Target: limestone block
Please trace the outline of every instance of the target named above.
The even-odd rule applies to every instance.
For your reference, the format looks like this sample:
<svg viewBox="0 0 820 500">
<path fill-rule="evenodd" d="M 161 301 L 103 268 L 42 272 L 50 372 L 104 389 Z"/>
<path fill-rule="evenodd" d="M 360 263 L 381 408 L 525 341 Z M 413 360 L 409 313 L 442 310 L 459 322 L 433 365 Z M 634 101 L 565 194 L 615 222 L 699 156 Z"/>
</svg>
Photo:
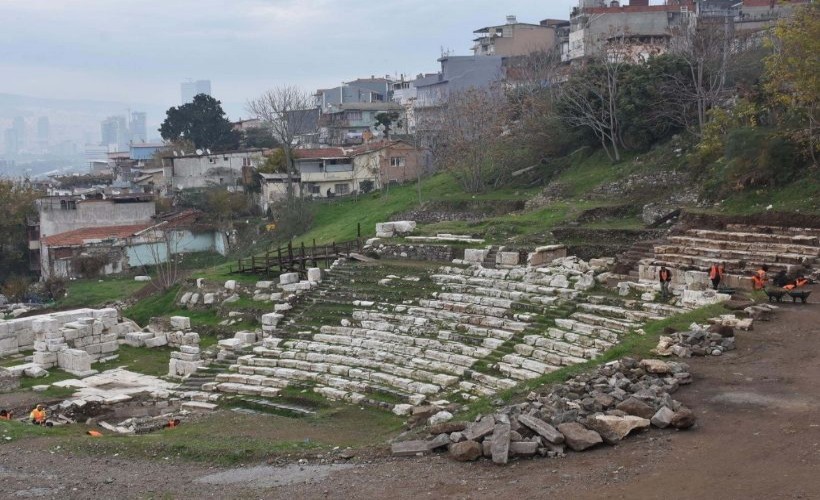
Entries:
<svg viewBox="0 0 820 500">
<path fill-rule="evenodd" d="M 170 325 L 172 329 L 177 330 L 189 330 L 191 327 L 190 318 L 183 316 L 172 316 L 170 319 Z"/>
<path fill-rule="evenodd" d="M 204 278 L 197 278 L 196 281 L 196 287 L 200 289 L 204 287 L 205 282 Z"/>
<path fill-rule="evenodd" d="M 181 304 L 186 304 L 189 302 L 192 295 L 192 292 L 185 292 L 182 296 L 179 302 Z"/>
<path fill-rule="evenodd" d="M 39 365 L 34 364 L 34 365 L 24 369 L 23 374 L 28 377 L 33 378 L 38 378 L 47 376 L 48 372 Z"/>
<path fill-rule="evenodd" d="M 145 346 L 149 348 L 160 347 L 168 344 L 167 334 L 161 333 L 152 338 L 145 339 Z"/>
<path fill-rule="evenodd" d="M 237 284 L 236 280 L 227 280 L 224 285 L 225 289 L 229 290 L 230 291 L 234 291 L 236 288 Z"/>
<path fill-rule="evenodd" d="M 91 356 L 85 351 L 78 349 L 64 349 L 57 354 L 58 362 L 58 366 L 65 371 L 74 374 L 84 374 L 91 371 Z"/>
<path fill-rule="evenodd" d="M 392 228 L 394 233 L 401 234 L 408 234 L 414 231 L 417 225 L 415 221 L 396 221 L 392 223 Z"/>
<path fill-rule="evenodd" d="M 563 245 L 549 245 L 547 246 L 537 247 L 534 252 L 528 254 L 527 263 L 530 267 L 535 267 L 547 264 L 557 259 L 567 257 L 567 248 Z"/>
<path fill-rule="evenodd" d="M 198 346 L 200 342 L 200 335 L 196 332 L 186 332 L 183 337 L 182 344 L 190 346 Z"/>
<path fill-rule="evenodd" d="M 119 344 L 115 339 L 114 341 L 108 342 L 103 343 L 99 344 L 101 354 L 109 354 L 118 350 Z"/>
<path fill-rule="evenodd" d="M 464 261 L 470 263 L 482 263 L 488 254 L 489 250 L 483 249 L 465 249 L 464 254 Z"/>
<path fill-rule="evenodd" d="M 32 330 L 35 334 L 39 334 L 47 332 L 51 332 L 59 330 L 60 326 L 59 321 L 51 317 L 48 316 L 40 318 L 37 318 L 32 321 Z"/>
<path fill-rule="evenodd" d="M 496 263 L 500 265 L 507 265 L 514 266 L 519 264 L 519 252 L 499 252 L 496 257 Z"/>
<path fill-rule="evenodd" d="M 201 359 L 199 353 L 194 354 L 181 352 L 171 352 L 171 358 L 180 360 L 185 361 L 197 361 Z"/>
<path fill-rule="evenodd" d="M 200 300 L 200 294 L 198 293 L 193 293 L 188 303 L 190 305 L 196 305 Z"/>
<path fill-rule="evenodd" d="M 271 281 L 260 281 L 256 283 L 255 288 L 257 289 L 268 290 L 272 288 L 275 282 Z"/>
<path fill-rule="evenodd" d="M 213 293 L 205 293 L 203 296 L 203 304 L 206 305 L 212 305 L 215 303 L 216 299 L 216 295 Z"/>
<path fill-rule="evenodd" d="M 245 331 L 241 332 L 237 332 L 234 337 L 237 340 L 242 344 L 251 344 L 257 342 L 257 334 L 254 332 L 250 332 Z"/>
<path fill-rule="evenodd" d="M 261 316 L 261 321 L 262 325 L 274 326 L 277 325 L 280 320 L 285 317 L 281 314 L 275 313 L 269 313 Z"/>
<path fill-rule="evenodd" d="M 307 277 L 308 281 L 317 282 L 322 282 L 322 273 L 320 268 L 309 268 L 307 271 Z"/>
<path fill-rule="evenodd" d="M 17 390 L 21 384 L 19 376 L 6 369 L 0 368 L 0 393 L 7 392 L 11 392 Z"/>
<path fill-rule="evenodd" d="M 271 300 L 271 294 L 261 293 L 256 292 L 258 293 L 255 293 L 252 299 L 255 301 L 260 302 L 266 302 Z"/>
<path fill-rule="evenodd" d="M 280 285 L 286 285 L 293 284 L 299 282 L 299 273 L 284 273 L 279 276 Z"/>
<path fill-rule="evenodd" d="M 274 305 L 274 310 L 277 312 L 283 312 L 292 309 L 292 306 L 288 303 L 279 303 Z"/>
<path fill-rule="evenodd" d="M 169 360 L 169 376 L 178 377 L 183 377 L 188 376 L 196 372 L 199 367 L 202 363 L 201 361 L 188 361 L 172 358 Z"/>
<path fill-rule="evenodd" d="M 46 368 L 52 367 L 56 365 L 58 361 L 58 357 L 57 353 L 37 351 L 33 355 L 32 361 L 37 364 Z"/>
</svg>

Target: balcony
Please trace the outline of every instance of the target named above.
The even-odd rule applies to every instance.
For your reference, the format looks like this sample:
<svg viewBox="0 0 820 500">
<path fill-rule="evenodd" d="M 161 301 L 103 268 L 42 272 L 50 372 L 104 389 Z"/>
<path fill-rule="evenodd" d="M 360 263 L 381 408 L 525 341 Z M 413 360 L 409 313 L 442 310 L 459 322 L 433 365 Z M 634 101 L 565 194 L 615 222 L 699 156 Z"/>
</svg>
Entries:
<svg viewBox="0 0 820 500">
<path fill-rule="evenodd" d="M 301 175 L 301 182 L 306 183 L 332 182 L 343 181 L 349 181 L 354 179 L 354 173 L 353 169 L 348 171 L 338 172 L 325 172 L 303 173 Z"/>
</svg>

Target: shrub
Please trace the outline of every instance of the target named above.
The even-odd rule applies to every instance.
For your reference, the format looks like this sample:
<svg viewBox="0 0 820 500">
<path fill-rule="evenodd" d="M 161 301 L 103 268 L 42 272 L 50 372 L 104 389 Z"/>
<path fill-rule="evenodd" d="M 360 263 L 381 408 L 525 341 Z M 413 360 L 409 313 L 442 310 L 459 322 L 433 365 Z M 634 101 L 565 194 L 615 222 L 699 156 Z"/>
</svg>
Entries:
<svg viewBox="0 0 820 500">
<path fill-rule="evenodd" d="M 20 302 L 24 300 L 28 290 L 29 285 L 29 281 L 26 277 L 18 276 L 13 276 L 6 281 L 2 288 L 3 293 L 10 302 Z"/>
</svg>

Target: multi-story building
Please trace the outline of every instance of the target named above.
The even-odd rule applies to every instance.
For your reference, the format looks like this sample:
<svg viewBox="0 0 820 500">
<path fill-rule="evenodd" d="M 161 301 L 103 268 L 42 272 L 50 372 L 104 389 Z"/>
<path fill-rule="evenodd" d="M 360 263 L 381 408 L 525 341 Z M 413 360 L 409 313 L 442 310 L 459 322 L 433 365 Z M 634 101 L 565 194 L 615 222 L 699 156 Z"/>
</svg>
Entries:
<svg viewBox="0 0 820 500">
<path fill-rule="evenodd" d="M 384 102 L 390 100 L 391 96 L 392 80 L 388 77 L 380 78 L 371 75 L 371 78 L 362 78 L 344 83 L 340 86 L 327 89 L 319 89 L 314 96 L 316 105 L 319 109 L 324 110 L 328 107 L 342 104 Z"/>
<path fill-rule="evenodd" d="M 407 132 L 407 121 L 404 116 L 405 108 L 395 102 L 390 101 L 386 102 L 369 102 L 340 104 L 327 107 L 319 118 L 319 143 L 335 146 L 347 146 L 361 144 L 368 138 L 372 138 L 377 122 L 377 116 L 381 113 L 395 114 L 396 118 L 391 125 L 392 133 L 403 134 Z"/>
<path fill-rule="evenodd" d="M 143 143 L 147 142 L 147 137 L 146 112 L 132 112 L 129 126 L 130 132 L 129 143 Z"/>
<path fill-rule="evenodd" d="M 559 44 L 560 26 L 555 23 L 548 23 L 534 24 L 518 22 L 515 15 L 507 16 L 506 24 L 481 28 L 473 32 L 478 36 L 474 39 L 473 54 L 477 55 L 510 57 L 521 56 L 540 51 L 549 51 Z"/>
<path fill-rule="evenodd" d="M 108 147 L 109 150 L 119 151 L 123 151 L 127 150 L 131 134 L 125 116 L 111 116 L 101 122 L 101 145 Z"/>
<path fill-rule="evenodd" d="M 164 156 L 163 161 L 163 167 L 170 167 L 169 175 L 172 190 L 198 189 L 221 186 L 230 189 L 240 189 L 247 177 L 248 172 L 259 167 L 264 162 L 263 149 L 249 149 L 251 150 L 235 151 L 221 153 L 183 154 L 172 152 L 176 156 Z"/>
</svg>

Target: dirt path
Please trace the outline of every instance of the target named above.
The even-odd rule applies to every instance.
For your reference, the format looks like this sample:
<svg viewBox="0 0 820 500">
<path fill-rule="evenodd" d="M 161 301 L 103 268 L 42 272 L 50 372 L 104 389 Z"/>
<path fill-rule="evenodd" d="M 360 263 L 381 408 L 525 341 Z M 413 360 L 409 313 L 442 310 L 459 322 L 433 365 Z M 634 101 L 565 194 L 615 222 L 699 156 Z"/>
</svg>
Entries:
<svg viewBox="0 0 820 500">
<path fill-rule="evenodd" d="M 738 332 L 738 349 L 719 359 L 690 359 L 696 381 L 674 395 L 698 413 L 700 423 L 694 431 L 684 432 L 654 430 L 625 440 L 619 447 L 607 447 L 557 460 L 528 460 L 499 468 L 486 461 L 473 464 L 459 464 L 442 457 L 389 460 L 338 470 L 310 466 L 292 469 L 297 480 L 277 480 L 275 472 L 264 468 L 231 470 L 188 464 L 121 460 L 117 457 L 75 457 L 40 443 L 29 445 L 12 443 L 0 446 L 0 489 L 8 496 L 32 496 L 70 498 L 169 498 L 185 497 L 238 498 L 432 498 L 546 498 L 718 498 L 737 499 L 820 498 L 820 339 L 820 305 L 785 306 L 775 322 L 757 324 L 754 332 Z"/>
</svg>

